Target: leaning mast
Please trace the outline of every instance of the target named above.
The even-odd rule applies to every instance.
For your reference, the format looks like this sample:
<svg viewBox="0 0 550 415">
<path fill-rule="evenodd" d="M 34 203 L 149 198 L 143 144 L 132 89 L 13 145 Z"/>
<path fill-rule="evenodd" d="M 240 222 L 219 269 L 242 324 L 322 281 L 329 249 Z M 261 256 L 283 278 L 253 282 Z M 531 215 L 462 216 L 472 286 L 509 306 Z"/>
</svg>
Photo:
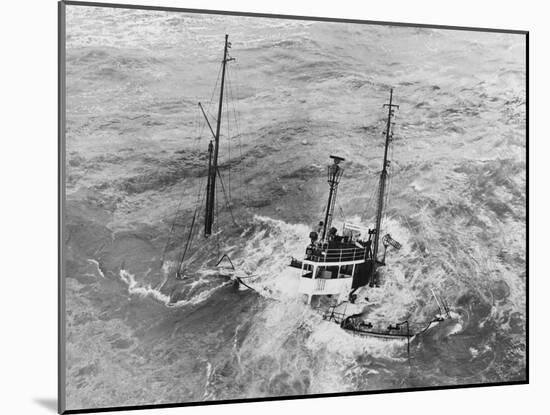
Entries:
<svg viewBox="0 0 550 415">
<path fill-rule="evenodd" d="M 233 59 L 228 57 L 228 50 L 231 44 L 228 41 L 228 36 L 226 33 L 225 38 L 224 54 L 222 64 L 221 87 L 220 91 L 216 131 L 214 137 L 214 144 L 210 140 L 209 147 L 209 163 L 206 200 L 205 223 L 204 233 L 206 237 L 212 234 L 212 227 L 214 219 L 216 176 L 218 169 L 218 161 L 219 143 L 222 115 L 224 87 L 226 68 L 226 63 Z"/>
<path fill-rule="evenodd" d="M 390 91 L 390 97 L 389 104 L 384 104 L 384 107 L 388 107 L 388 113 L 386 125 L 385 140 L 385 146 L 383 168 L 380 174 L 380 182 L 379 186 L 377 210 L 374 242 L 373 249 L 373 257 L 374 269 L 376 269 L 377 257 L 379 242 L 381 221 L 384 207 L 384 202 L 386 183 L 388 175 L 387 168 L 390 162 L 388 159 L 388 148 L 393 134 L 391 130 L 392 126 L 392 119 L 394 115 L 394 108 L 399 108 L 399 106 L 392 103 L 393 95 L 393 87 Z"/>
</svg>

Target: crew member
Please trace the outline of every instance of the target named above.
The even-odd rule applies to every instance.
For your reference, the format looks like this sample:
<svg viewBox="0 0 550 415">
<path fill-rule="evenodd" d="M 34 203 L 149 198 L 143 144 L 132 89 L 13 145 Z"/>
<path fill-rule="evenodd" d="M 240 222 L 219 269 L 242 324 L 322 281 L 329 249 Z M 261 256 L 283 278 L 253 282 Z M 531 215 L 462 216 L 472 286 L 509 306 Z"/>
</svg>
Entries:
<svg viewBox="0 0 550 415">
<path fill-rule="evenodd" d="M 323 221 L 320 221 L 315 231 L 316 231 L 318 235 L 322 234 L 323 230 L 323 225 L 324 225 Z"/>
<path fill-rule="evenodd" d="M 367 258 L 368 258 L 372 257 L 373 253 L 372 252 L 371 246 L 372 244 L 372 240 L 370 239 L 369 238 L 366 242 L 366 248 Z"/>
<path fill-rule="evenodd" d="M 311 242 L 312 245 L 317 241 L 318 237 L 318 233 L 314 231 L 311 231 L 309 235 Z"/>
</svg>

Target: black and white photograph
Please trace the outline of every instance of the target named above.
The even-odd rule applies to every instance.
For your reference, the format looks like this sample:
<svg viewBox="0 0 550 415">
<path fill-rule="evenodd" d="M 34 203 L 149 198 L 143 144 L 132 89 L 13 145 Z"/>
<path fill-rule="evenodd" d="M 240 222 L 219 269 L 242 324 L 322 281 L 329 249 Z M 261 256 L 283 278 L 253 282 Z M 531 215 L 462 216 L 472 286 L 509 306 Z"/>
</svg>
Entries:
<svg viewBox="0 0 550 415">
<path fill-rule="evenodd" d="M 213 12 L 201 10 L 162 10 L 68 3 L 60 3 L 61 142 L 60 317 L 60 411 L 91 410 L 149 405 L 188 404 L 528 383 L 527 314 L 527 32 Z"/>
</svg>

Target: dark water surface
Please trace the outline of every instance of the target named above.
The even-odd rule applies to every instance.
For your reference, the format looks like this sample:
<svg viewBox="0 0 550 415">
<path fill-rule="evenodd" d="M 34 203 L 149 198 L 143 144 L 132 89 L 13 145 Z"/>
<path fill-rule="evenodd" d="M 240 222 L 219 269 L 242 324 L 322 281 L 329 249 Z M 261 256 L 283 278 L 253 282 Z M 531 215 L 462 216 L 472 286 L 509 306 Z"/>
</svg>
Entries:
<svg viewBox="0 0 550 415">
<path fill-rule="evenodd" d="M 525 222 L 526 160 L 525 45 L 523 36 L 501 34 L 183 14 L 147 11 L 67 6 L 67 230 L 67 408 L 131 405 L 521 380 L 525 378 Z M 346 157 L 345 172 L 339 192 L 338 225 L 345 219 L 368 226 L 374 215 L 372 199 L 383 150 L 384 110 L 392 86 L 398 104 L 391 167 L 391 194 L 384 227 L 404 248 L 392 253 L 383 272 L 384 285 L 369 292 L 374 315 L 397 320 L 426 321 L 437 311 L 430 288 L 444 296 L 454 310 L 453 318 L 413 342 L 410 362 L 403 345 L 351 336 L 332 323 L 325 322 L 296 296 L 296 274 L 287 266 L 290 255 L 301 256 L 312 224 L 318 221 L 326 202 L 325 166 L 331 153 Z M 204 187 L 208 135 L 196 103 L 202 101 L 212 118 L 216 111 L 212 91 L 217 78 L 225 33 L 231 34 L 233 62 L 229 71 L 228 113 L 223 118 L 221 169 L 233 203 L 234 225 L 218 191 L 220 237 L 194 238 L 184 281 L 175 281 L 173 269 L 185 241 L 199 189 Z M 238 290 L 228 275 L 212 267 L 223 252 L 229 252 L 241 277 L 246 277 L 258 292 Z M 169 241 L 163 268 L 160 258 Z"/>
</svg>

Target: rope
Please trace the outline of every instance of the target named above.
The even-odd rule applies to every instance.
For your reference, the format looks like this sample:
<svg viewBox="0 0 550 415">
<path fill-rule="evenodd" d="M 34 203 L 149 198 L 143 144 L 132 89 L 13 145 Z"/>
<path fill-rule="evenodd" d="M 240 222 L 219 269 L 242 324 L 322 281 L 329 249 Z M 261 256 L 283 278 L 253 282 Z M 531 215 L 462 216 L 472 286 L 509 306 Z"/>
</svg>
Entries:
<svg viewBox="0 0 550 415">
<path fill-rule="evenodd" d="M 343 209 L 339 203 L 338 204 L 339 212 L 341 215 L 344 221 L 345 223 L 346 221 L 346 217 L 344 212 Z"/>
<path fill-rule="evenodd" d="M 181 267 L 185 259 L 186 254 L 192 237 L 192 233 L 193 233 L 195 221 L 197 213 L 197 209 L 196 208 L 192 219 L 192 220 L 189 232 L 185 247 L 182 254 L 180 261 L 178 265 L 178 272 L 181 271 Z"/>
<path fill-rule="evenodd" d="M 171 241 L 170 237 L 173 234 L 178 217 L 179 211 L 184 198 L 186 192 L 184 191 L 178 205 L 169 233 L 169 237 L 165 245 L 161 256 L 160 267 L 161 269 L 164 264 L 165 257 L 168 246 Z"/>
<path fill-rule="evenodd" d="M 230 213 L 233 222 L 237 227 L 238 225 L 234 217 L 231 206 L 227 197 L 222 177 L 220 173 L 219 168 L 217 171 L 219 179 L 220 179 L 221 187 L 226 201 L 226 205 Z"/>
</svg>

